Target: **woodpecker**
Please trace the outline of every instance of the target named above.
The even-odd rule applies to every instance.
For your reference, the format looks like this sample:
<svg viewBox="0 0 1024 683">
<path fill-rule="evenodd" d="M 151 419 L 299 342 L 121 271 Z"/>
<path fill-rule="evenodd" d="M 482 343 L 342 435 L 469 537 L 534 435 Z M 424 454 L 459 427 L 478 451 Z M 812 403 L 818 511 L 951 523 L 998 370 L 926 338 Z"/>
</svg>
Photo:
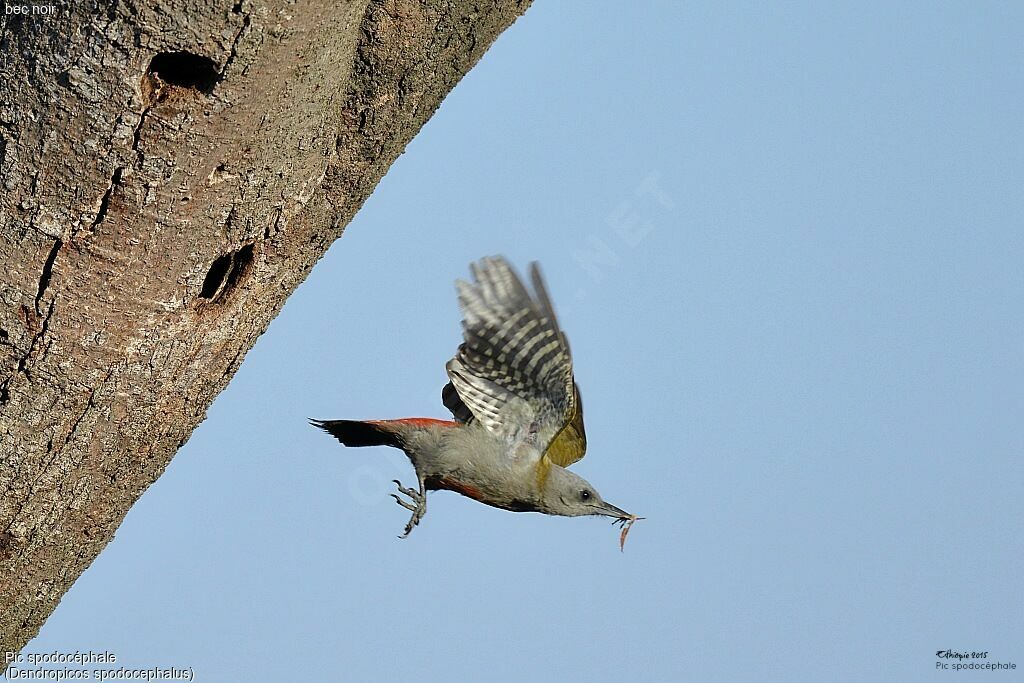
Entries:
<svg viewBox="0 0 1024 683">
<path fill-rule="evenodd" d="M 591 484 L 566 468 L 584 457 L 587 445 L 580 392 L 575 380 L 568 340 L 560 328 L 537 263 L 531 264 L 532 294 L 503 257 L 490 257 L 470 266 L 474 282 L 456 281 L 463 322 L 463 341 L 446 367 L 449 381 L 442 390 L 442 401 L 455 417 L 453 421 L 425 418 L 359 421 L 353 420 L 309 420 L 348 447 L 387 445 L 403 450 L 416 470 L 418 488 L 405 487 L 396 479 L 398 493 L 391 494 L 398 504 L 412 513 L 400 539 L 408 536 L 426 514 L 427 491 L 448 490 L 497 508 L 518 512 L 530 511 L 563 516 L 602 515 L 622 525 L 621 545 L 630 526 L 638 518 L 605 501 Z"/>
</svg>

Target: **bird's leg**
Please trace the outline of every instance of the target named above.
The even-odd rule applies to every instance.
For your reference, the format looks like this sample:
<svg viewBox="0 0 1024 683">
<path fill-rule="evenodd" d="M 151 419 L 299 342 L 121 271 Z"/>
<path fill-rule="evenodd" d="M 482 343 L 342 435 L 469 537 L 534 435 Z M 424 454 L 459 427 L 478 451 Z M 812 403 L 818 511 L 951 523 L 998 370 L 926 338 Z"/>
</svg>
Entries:
<svg viewBox="0 0 1024 683">
<path fill-rule="evenodd" d="M 417 472 L 419 487 L 418 491 L 413 489 L 404 487 L 398 480 L 393 480 L 398 488 L 399 492 L 409 497 L 415 504 L 405 501 L 396 494 L 390 494 L 396 501 L 399 505 L 413 513 L 400 538 L 406 538 L 423 517 L 426 511 L 426 497 L 425 482 L 422 476 Z"/>
</svg>

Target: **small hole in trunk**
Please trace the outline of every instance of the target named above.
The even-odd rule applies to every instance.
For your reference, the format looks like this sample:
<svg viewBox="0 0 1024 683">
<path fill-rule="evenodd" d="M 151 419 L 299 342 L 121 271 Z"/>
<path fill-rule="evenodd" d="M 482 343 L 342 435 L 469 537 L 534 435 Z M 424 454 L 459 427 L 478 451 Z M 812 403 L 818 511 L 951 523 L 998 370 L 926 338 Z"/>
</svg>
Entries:
<svg viewBox="0 0 1024 683">
<path fill-rule="evenodd" d="M 207 94 L 211 93 L 218 79 L 219 75 L 216 65 L 210 58 L 183 51 L 157 54 L 152 60 L 149 69 L 149 73 L 156 76 L 165 83 L 179 87 L 191 89 Z"/>
<path fill-rule="evenodd" d="M 240 249 L 221 256 L 214 260 L 204 280 L 199 296 L 204 299 L 214 301 L 221 298 L 235 287 L 247 270 L 253 259 L 253 245 L 249 244 L 244 246 Z"/>
</svg>

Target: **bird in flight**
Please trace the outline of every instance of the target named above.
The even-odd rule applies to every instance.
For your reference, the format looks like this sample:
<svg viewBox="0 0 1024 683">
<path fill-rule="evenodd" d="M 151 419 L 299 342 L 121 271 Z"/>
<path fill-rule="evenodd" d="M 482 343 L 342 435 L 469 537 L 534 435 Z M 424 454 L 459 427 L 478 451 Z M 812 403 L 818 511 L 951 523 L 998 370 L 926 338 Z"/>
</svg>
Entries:
<svg viewBox="0 0 1024 683">
<path fill-rule="evenodd" d="M 310 420 L 311 424 L 329 433 L 344 445 L 353 447 L 385 445 L 403 450 L 416 470 L 418 488 L 405 487 L 397 480 L 398 493 L 392 494 L 398 504 L 412 513 L 401 537 L 406 538 L 426 514 L 427 491 L 450 490 L 491 506 L 517 512 L 530 511 L 563 516 L 602 515 L 621 525 L 620 548 L 636 517 L 607 502 L 589 482 L 566 468 L 584 457 L 587 446 L 579 388 L 574 379 L 571 355 L 567 339 L 561 331 L 537 263 L 530 264 L 531 293 L 504 257 L 490 257 L 470 266 L 474 282 L 456 281 L 463 321 L 463 342 L 446 366 L 449 381 L 442 391 L 443 404 L 453 413 L 454 421 L 423 418 L 384 420 Z"/>
</svg>

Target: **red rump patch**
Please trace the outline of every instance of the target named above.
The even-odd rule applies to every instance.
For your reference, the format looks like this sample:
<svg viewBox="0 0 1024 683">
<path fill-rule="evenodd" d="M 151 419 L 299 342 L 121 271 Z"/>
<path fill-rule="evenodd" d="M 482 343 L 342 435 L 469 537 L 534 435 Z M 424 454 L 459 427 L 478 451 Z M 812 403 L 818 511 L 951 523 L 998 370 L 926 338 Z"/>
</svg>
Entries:
<svg viewBox="0 0 1024 683">
<path fill-rule="evenodd" d="M 459 425 L 457 422 L 453 421 L 430 418 L 403 418 L 395 421 L 401 423 L 419 427 L 440 426 L 454 427 Z"/>
<path fill-rule="evenodd" d="M 370 421 L 370 423 L 378 426 L 385 427 L 389 424 L 398 424 L 416 427 L 429 427 L 433 426 L 452 427 L 460 426 L 458 422 L 429 418 L 417 417 L 419 418 L 407 418 L 391 420 Z"/>
</svg>

